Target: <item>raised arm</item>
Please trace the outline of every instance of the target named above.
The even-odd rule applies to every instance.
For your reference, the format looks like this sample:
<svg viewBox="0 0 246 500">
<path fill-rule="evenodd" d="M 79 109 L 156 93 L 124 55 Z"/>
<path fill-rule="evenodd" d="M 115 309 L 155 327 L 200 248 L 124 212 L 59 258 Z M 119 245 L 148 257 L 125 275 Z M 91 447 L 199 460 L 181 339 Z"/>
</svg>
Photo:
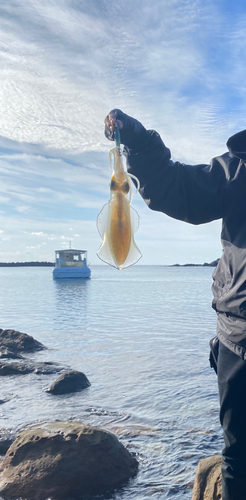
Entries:
<svg viewBox="0 0 246 500">
<path fill-rule="evenodd" d="M 239 160 L 228 152 L 221 156 L 213 159 L 210 164 L 190 165 L 172 161 L 170 151 L 164 144 L 159 134 L 154 131 L 147 131 L 141 123 L 118 110 L 113 110 L 105 120 L 105 135 L 113 141 L 114 125 L 116 118 L 121 131 L 121 141 L 125 145 L 124 152 L 127 158 L 128 171 L 136 176 L 140 182 L 140 194 L 151 210 L 161 211 L 174 218 L 194 224 L 200 224 L 224 217 L 230 200 L 231 189 L 230 185 L 238 168 Z"/>
</svg>

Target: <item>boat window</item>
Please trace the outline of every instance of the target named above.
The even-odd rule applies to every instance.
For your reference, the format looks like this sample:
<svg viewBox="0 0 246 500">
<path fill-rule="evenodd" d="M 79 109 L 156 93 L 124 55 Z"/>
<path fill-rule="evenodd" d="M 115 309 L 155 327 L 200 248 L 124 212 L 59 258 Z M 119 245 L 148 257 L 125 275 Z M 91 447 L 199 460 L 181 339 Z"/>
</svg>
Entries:
<svg viewBox="0 0 246 500">
<path fill-rule="evenodd" d="M 79 255 L 74 255 L 73 258 L 74 261 L 79 261 Z"/>
</svg>

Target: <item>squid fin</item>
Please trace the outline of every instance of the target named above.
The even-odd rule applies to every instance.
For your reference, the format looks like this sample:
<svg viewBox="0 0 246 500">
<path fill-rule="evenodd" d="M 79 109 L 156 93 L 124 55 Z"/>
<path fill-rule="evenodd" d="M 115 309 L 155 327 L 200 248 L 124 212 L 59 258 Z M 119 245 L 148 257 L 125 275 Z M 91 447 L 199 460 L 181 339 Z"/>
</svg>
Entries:
<svg viewBox="0 0 246 500">
<path fill-rule="evenodd" d="M 123 269 L 131 266 L 138 262 L 141 259 L 142 255 L 138 247 L 135 242 L 134 237 L 135 232 L 138 230 L 139 226 L 139 216 L 136 210 L 132 207 L 130 207 L 131 225 L 132 230 L 132 234 L 131 243 L 128 255 L 125 261 L 121 267 L 120 269 Z"/>
<path fill-rule="evenodd" d="M 114 267 L 117 267 L 112 256 L 109 246 L 107 236 L 107 229 L 109 213 L 109 203 L 108 203 L 103 206 L 103 207 L 98 215 L 97 220 L 97 228 L 100 235 L 103 241 L 100 247 L 97 252 L 97 257 L 98 255 L 99 259 L 108 264 Z"/>
<path fill-rule="evenodd" d="M 131 222 L 132 234 L 135 234 L 139 227 L 139 219 L 140 221 L 139 215 L 135 209 L 131 206 L 130 209 Z"/>
<path fill-rule="evenodd" d="M 107 232 L 109 212 L 109 203 L 107 203 L 102 209 L 98 216 L 97 221 L 97 227 L 100 235 L 103 240 L 102 244 L 97 252 L 97 256 L 104 262 L 120 270 L 129 267 L 139 261 L 142 255 L 136 244 L 134 240 L 134 234 L 137 230 L 139 226 L 139 216 L 135 209 L 130 206 L 131 225 L 132 233 L 131 242 L 129 252 L 126 259 L 123 264 L 119 266 L 115 261 L 111 253 L 109 245 L 107 236 Z"/>
<path fill-rule="evenodd" d="M 104 235 L 107 229 L 107 225 L 109 216 L 109 201 L 108 203 L 104 205 L 98 215 L 97 220 L 97 228 L 100 235 L 102 239 L 104 239 Z"/>
<path fill-rule="evenodd" d="M 114 260 L 109 247 L 108 241 L 105 233 L 105 237 L 98 251 L 97 250 L 97 255 L 99 258 L 99 259 L 108 264 L 111 266 L 118 268 L 118 267 Z"/>
<path fill-rule="evenodd" d="M 132 239 L 130 249 L 127 257 L 124 263 L 120 266 L 121 267 L 117 266 L 120 270 L 131 266 L 135 264 L 141 259 L 142 255 L 133 238 L 132 236 Z"/>
</svg>

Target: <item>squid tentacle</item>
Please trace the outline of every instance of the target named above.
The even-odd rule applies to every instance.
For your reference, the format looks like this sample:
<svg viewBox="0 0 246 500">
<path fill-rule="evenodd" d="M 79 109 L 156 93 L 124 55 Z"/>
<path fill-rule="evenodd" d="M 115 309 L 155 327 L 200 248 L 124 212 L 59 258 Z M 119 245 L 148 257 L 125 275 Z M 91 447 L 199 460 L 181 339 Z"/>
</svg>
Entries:
<svg viewBox="0 0 246 500">
<path fill-rule="evenodd" d="M 137 185 L 136 188 L 138 192 L 140 189 L 140 184 L 139 180 L 135 175 L 128 173 L 127 174 L 128 176 L 136 181 Z"/>
</svg>

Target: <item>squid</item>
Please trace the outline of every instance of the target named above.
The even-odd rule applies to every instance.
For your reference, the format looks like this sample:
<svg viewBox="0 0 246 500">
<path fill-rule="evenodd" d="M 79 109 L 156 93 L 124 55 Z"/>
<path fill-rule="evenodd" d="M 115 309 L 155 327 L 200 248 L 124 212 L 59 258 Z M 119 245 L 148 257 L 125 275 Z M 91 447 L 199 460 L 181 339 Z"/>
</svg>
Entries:
<svg viewBox="0 0 246 500">
<path fill-rule="evenodd" d="M 134 240 L 134 235 L 139 226 L 139 214 L 131 207 L 132 193 L 131 177 L 135 179 L 139 190 L 139 182 L 137 178 L 125 171 L 122 159 L 121 147 L 117 146 L 110 151 L 110 162 L 113 169 L 110 186 L 111 197 L 108 203 L 102 209 L 97 218 L 97 227 L 100 235 L 103 241 L 96 255 L 103 261 L 120 270 L 128 267 L 139 261 L 142 255 Z"/>
</svg>

